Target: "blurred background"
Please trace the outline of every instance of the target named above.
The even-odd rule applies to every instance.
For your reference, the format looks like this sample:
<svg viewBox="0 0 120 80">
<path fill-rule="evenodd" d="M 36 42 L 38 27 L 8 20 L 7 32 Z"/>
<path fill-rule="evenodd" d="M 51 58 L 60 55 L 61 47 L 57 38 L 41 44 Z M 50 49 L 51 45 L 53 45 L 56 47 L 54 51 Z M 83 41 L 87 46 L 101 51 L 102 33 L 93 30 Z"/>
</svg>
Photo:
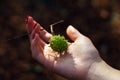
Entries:
<svg viewBox="0 0 120 80">
<path fill-rule="evenodd" d="M 12 39 L 13 38 L 17 36 L 20 36 L 26 33 L 25 23 L 25 19 L 27 15 L 31 16 L 37 21 L 47 30 L 50 32 L 49 25 L 56 22 L 60 20 L 64 20 L 64 22 L 56 25 L 54 27 L 54 31 L 56 34 L 60 34 L 66 36 L 67 39 L 69 39 L 66 35 L 66 29 L 68 25 L 72 25 L 78 29 L 81 33 L 89 37 L 93 42 L 95 46 L 98 50 L 100 54 L 100 55 L 108 64 L 117 69 L 120 69 L 120 17 L 120 0 L 1 0 L 0 3 L 0 35 L 1 33 L 0 42 L 0 80 L 67 80 L 43 68 L 41 64 L 40 64 L 31 57 L 31 54 L 29 41 L 27 36 L 25 37 L 20 38 Z"/>
</svg>

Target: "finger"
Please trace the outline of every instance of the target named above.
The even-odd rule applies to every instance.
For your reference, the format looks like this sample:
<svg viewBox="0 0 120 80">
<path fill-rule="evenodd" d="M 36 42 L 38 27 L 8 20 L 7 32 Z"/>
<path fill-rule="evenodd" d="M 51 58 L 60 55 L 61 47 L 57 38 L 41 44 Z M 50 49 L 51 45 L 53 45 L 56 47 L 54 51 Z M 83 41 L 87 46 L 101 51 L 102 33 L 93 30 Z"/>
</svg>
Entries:
<svg viewBox="0 0 120 80">
<path fill-rule="evenodd" d="M 30 36 L 30 40 L 32 40 L 35 36 L 36 33 L 40 34 L 39 33 L 40 28 L 37 23 L 36 24 L 36 25 L 32 32 L 31 32 Z"/>
<path fill-rule="evenodd" d="M 72 41 L 74 41 L 78 38 L 83 36 L 79 31 L 72 26 L 71 25 L 67 28 L 67 32 L 66 30 L 68 36 L 69 36 Z"/>
<path fill-rule="evenodd" d="M 46 42 L 50 42 L 49 41 L 51 37 L 53 35 L 49 33 L 45 30 L 44 29 L 43 27 L 34 20 L 33 19 L 31 16 L 28 16 L 27 19 L 27 25 L 26 25 L 28 33 L 31 33 L 34 28 L 36 25 L 36 24 L 40 27 L 39 30 L 40 30 L 39 34 L 42 39 Z"/>
<path fill-rule="evenodd" d="M 51 34 L 44 29 L 41 25 L 37 25 L 40 27 L 40 30 L 39 34 L 40 36 L 44 41 L 48 43 L 49 42 L 51 37 L 52 37 L 52 34 Z"/>
<path fill-rule="evenodd" d="M 31 33 L 35 26 L 37 22 L 30 16 L 28 16 L 27 19 L 26 26 L 28 33 Z"/>
<path fill-rule="evenodd" d="M 44 63 L 45 59 L 43 52 L 43 44 L 40 39 L 38 35 L 39 34 L 36 34 L 34 39 L 32 39 L 31 43 L 32 57 L 41 62 L 42 63 Z"/>
<path fill-rule="evenodd" d="M 43 50 L 46 44 L 39 36 L 36 32 L 35 36 L 36 41 L 37 39 L 38 44 L 36 45 L 40 45 Z"/>
</svg>

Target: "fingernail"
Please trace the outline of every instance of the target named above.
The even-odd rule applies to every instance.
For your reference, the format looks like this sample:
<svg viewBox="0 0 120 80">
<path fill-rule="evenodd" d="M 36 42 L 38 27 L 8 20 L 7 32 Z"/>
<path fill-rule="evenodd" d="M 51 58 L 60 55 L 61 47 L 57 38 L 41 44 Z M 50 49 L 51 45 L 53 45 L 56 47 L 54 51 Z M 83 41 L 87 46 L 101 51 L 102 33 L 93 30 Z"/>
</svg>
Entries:
<svg viewBox="0 0 120 80">
<path fill-rule="evenodd" d="M 75 32 L 75 28 L 71 25 L 69 25 L 70 30 L 73 32 Z"/>
</svg>

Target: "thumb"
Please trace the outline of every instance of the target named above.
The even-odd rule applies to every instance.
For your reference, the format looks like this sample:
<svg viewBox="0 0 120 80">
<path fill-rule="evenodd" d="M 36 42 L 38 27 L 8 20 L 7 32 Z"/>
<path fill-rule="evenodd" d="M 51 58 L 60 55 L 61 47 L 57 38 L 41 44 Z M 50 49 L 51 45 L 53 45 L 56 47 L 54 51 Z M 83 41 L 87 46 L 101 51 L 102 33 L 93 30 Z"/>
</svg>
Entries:
<svg viewBox="0 0 120 80">
<path fill-rule="evenodd" d="M 72 26 L 71 25 L 69 26 L 68 27 L 66 31 L 67 34 L 72 41 L 74 41 L 80 37 L 83 36 L 79 31 Z"/>
</svg>

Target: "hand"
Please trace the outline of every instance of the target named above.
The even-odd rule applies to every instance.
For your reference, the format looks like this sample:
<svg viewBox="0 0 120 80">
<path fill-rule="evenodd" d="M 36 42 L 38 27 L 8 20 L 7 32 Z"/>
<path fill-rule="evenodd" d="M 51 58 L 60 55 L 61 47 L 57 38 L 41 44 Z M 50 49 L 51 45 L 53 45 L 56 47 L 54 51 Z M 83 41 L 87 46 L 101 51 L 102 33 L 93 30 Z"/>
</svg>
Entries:
<svg viewBox="0 0 120 80">
<path fill-rule="evenodd" d="M 92 64 L 97 62 L 101 61 L 101 59 L 98 53 L 98 52 L 92 43 L 91 40 L 83 35 L 77 30 L 74 27 L 70 26 L 66 29 L 67 34 L 69 37 L 73 42 L 72 44 L 71 42 L 67 50 L 64 54 L 65 55 L 59 56 L 61 57 L 56 57 L 56 52 L 55 52 L 50 48 L 49 44 L 47 44 L 52 36 L 52 35 L 45 30 L 43 28 L 40 24 L 36 22 L 33 18 L 29 16 L 27 20 L 27 27 L 28 33 L 32 33 L 28 36 L 30 37 L 31 49 L 33 58 L 40 62 L 42 64 L 48 69 L 53 71 L 65 77 L 77 80 L 78 79 L 86 79 L 88 75 L 88 72 Z"/>
</svg>

